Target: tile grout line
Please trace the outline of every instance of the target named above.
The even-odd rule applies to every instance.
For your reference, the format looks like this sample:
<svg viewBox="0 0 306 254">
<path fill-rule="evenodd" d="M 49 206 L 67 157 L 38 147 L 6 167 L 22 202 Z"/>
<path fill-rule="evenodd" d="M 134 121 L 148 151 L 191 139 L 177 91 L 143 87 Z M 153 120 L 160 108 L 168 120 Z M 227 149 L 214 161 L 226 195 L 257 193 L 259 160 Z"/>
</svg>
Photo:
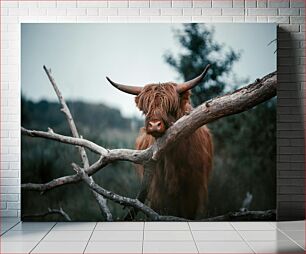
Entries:
<svg viewBox="0 0 306 254">
<path fill-rule="evenodd" d="M 144 240 L 145 226 L 145 222 L 143 222 L 143 232 L 142 245 L 142 249 L 141 253 L 143 254 L 144 246 Z"/>
<path fill-rule="evenodd" d="M 292 238 L 283 231 L 281 229 L 277 228 L 276 229 L 282 233 L 293 242 L 304 250 L 306 249 L 303 247 Z"/>
<path fill-rule="evenodd" d="M 89 238 L 87 242 L 83 252 L 82 253 L 84 254 L 86 250 L 92 236 L 97 226 L 98 222 L 96 222 L 96 223 Z"/>
<path fill-rule="evenodd" d="M 271 222 L 268 223 L 275 229 L 277 229 L 277 224 L 274 224 Z M 277 222 L 276 221 L 276 223 L 277 223 Z"/>
<path fill-rule="evenodd" d="M 39 244 L 51 231 L 55 226 L 57 223 L 57 221 L 49 230 L 38 242 L 28 253 L 32 253 L 34 250 Z"/>
<path fill-rule="evenodd" d="M 187 224 L 189 228 L 189 230 L 192 236 L 193 241 L 196 247 L 197 253 L 200 253 L 196 242 L 194 238 L 193 233 L 190 226 L 189 222 L 187 222 Z"/>
<path fill-rule="evenodd" d="M 256 252 L 248 242 L 248 241 L 244 239 L 244 238 L 240 233 L 238 229 L 236 229 L 232 223 L 231 221 L 230 223 L 231 225 L 241 238 L 242 238 L 243 242 L 245 242 L 249 248 L 250 248 L 253 253 L 257 253 Z"/>
<path fill-rule="evenodd" d="M 1 236 L 3 235 L 12 229 L 20 223 L 22 221 L 20 221 L 18 222 L 2 233 L 1 233 L 0 237 Z"/>
</svg>

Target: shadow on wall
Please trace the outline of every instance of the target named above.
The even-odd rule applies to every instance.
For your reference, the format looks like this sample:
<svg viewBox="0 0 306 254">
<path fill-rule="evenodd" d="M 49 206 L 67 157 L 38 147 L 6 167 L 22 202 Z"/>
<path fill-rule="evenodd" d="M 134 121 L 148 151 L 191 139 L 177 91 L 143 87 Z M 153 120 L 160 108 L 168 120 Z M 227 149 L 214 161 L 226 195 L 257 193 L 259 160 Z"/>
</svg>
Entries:
<svg viewBox="0 0 306 254">
<path fill-rule="evenodd" d="M 298 50 L 305 50 L 299 47 L 302 40 L 296 40 L 293 34 L 278 26 L 278 39 L 277 66 L 278 70 L 277 113 L 277 202 L 278 220 L 305 219 L 305 175 L 304 166 L 305 161 L 304 157 L 305 153 L 304 140 L 304 107 L 303 88 L 305 81 L 304 66 L 301 62 L 302 60 Z"/>
</svg>

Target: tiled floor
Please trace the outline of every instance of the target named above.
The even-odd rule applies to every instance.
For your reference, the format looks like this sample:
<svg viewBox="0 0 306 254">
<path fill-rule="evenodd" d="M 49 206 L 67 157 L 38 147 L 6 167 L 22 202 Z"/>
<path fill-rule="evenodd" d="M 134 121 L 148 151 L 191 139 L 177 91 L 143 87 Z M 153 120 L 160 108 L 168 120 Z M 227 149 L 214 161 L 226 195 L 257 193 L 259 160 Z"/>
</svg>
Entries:
<svg viewBox="0 0 306 254">
<path fill-rule="evenodd" d="M 283 222 L 191 222 L 132 222 L 94 223 L 23 223 L 15 219 L 7 219 L 1 218 L 1 253 L 284 253 L 288 254 L 305 252 L 305 221 Z"/>
</svg>

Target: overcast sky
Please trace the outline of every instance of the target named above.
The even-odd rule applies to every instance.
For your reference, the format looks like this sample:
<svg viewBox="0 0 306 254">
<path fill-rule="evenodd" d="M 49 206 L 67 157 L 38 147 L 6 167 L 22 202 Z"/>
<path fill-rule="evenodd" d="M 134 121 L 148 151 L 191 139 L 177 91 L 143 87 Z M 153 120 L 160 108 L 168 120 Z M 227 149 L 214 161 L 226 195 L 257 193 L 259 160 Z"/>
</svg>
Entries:
<svg viewBox="0 0 306 254">
<path fill-rule="evenodd" d="M 173 29 L 183 27 L 179 24 L 22 24 L 21 50 L 21 89 L 26 98 L 37 101 L 43 99 L 55 101 L 57 98 L 42 68 L 45 64 L 51 71 L 65 99 L 78 99 L 90 102 L 101 102 L 120 109 L 124 116 L 138 116 L 139 113 L 135 105 L 133 96 L 122 93 L 109 85 L 105 78 L 107 76 L 119 83 L 142 85 L 155 82 L 178 81 L 178 75 L 169 65 L 165 63 L 162 56 L 168 49 L 177 54 L 182 50 L 173 36 Z M 268 44 L 276 38 L 276 25 L 272 24 L 215 24 L 215 40 L 231 47 L 235 50 L 242 52 L 241 59 L 234 66 L 234 71 L 238 76 L 250 78 L 251 81 L 268 73 L 276 70 L 276 43 Z"/>
</svg>

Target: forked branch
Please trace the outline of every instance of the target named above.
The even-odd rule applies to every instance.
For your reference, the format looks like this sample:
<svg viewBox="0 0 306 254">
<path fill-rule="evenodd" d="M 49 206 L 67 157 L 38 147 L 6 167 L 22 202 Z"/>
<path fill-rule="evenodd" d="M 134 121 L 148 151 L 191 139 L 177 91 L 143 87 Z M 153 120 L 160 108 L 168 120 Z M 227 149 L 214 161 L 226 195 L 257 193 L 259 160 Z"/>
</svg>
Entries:
<svg viewBox="0 0 306 254">
<path fill-rule="evenodd" d="M 25 219 L 39 217 L 43 217 L 51 215 L 56 214 L 60 215 L 64 217 L 66 221 L 71 221 L 71 219 L 69 215 L 60 207 L 59 209 L 55 209 L 49 208 L 48 209 L 46 212 L 30 214 L 24 214 L 22 215 L 22 219 Z"/>
<path fill-rule="evenodd" d="M 47 66 L 43 66 L 44 69 L 54 89 L 60 103 L 62 107 L 61 110 L 64 114 L 68 123 L 70 129 L 73 137 L 78 138 L 83 138 L 81 137 L 80 137 L 75 123 L 69 108 L 64 99 L 55 81 L 50 72 L 46 67 Z M 107 201 L 101 196 L 95 192 L 93 190 L 92 192 L 95 198 L 96 199 L 101 211 L 104 215 L 105 216 L 107 221 L 112 221 L 112 215 L 107 205 Z M 90 167 L 89 161 L 84 147 L 80 146 L 77 146 L 78 151 L 80 155 L 83 165 L 84 168 L 87 169 Z"/>
<path fill-rule="evenodd" d="M 132 207 L 143 212 L 146 215 L 152 220 L 157 221 L 163 220 L 164 221 L 185 221 L 186 219 L 173 216 L 164 216 L 160 215 L 157 213 L 152 209 L 141 202 L 137 199 L 134 199 L 122 196 L 107 190 L 106 190 L 94 182 L 94 180 L 87 175 L 83 169 L 74 163 L 72 163 L 73 168 L 74 168 L 78 175 L 80 175 L 81 179 L 93 190 L 106 198 L 115 202 L 121 205 L 126 206 Z"/>
</svg>

